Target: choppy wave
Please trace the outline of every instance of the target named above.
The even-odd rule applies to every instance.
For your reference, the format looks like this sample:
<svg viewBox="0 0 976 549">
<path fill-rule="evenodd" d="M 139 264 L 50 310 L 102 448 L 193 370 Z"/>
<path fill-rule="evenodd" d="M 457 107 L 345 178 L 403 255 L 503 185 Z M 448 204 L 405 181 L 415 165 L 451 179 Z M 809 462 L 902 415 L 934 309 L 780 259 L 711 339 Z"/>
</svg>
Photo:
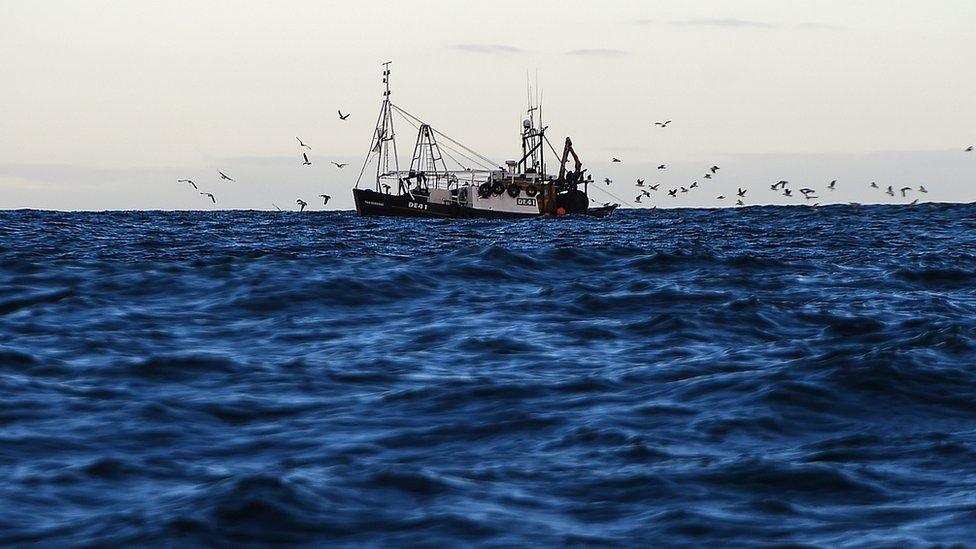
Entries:
<svg viewBox="0 0 976 549">
<path fill-rule="evenodd" d="M 28 211 L 0 213 L 0 472 L 0 544 L 89 545 L 405 544 L 582 545 L 924 545 L 970 541 L 976 526 L 976 206 L 844 207 L 622 212 L 612 220 L 570 219 L 513 222 L 365 219 L 346 213 L 187 212 L 60 213 Z"/>
</svg>

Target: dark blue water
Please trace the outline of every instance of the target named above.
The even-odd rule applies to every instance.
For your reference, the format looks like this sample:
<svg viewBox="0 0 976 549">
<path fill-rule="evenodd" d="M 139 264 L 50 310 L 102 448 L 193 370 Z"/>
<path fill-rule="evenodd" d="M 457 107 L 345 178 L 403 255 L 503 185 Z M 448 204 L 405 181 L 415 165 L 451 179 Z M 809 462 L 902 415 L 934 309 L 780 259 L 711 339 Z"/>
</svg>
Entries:
<svg viewBox="0 0 976 549">
<path fill-rule="evenodd" d="M 0 544 L 343 544 L 630 545 L 923 544 L 972 540 L 976 524 L 976 206 L 757 208 L 717 211 L 622 212 L 611 220 L 439 221 L 363 219 L 347 213 L 0 213 Z"/>
</svg>

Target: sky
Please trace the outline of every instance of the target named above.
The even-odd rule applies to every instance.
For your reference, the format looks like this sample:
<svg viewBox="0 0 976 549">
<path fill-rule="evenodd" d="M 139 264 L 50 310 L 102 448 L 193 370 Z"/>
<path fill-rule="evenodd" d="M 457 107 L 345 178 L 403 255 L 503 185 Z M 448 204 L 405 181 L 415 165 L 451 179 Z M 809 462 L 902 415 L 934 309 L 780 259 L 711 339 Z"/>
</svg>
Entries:
<svg viewBox="0 0 976 549">
<path fill-rule="evenodd" d="M 730 205 L 716 197 L 747 187 L 749 203 L 802 203 L 768 189 L 780 179 L 817 189 L 822 202 L 902 202 L 868 186 L 912 186 L 905 199 L 976 202 L 976 154 L 962 151 L 976 142 L 976 4 L 970 1 L 806 0 L 535 2 L 372 1 L 361 2 L 2 0 L 0 14 L 0 207 L 72 210 L 132 209 L 293 208 L 298 197 L 323 210 L 318 194 L 333 196 L 326 209 L 352 209 L 351 191 L 367 151 L 382 98 L 381 62 L 392 61 L 393 102 L 497 162 L 517 157 L 519 124 L 526 106 L 526 74 L 537 80 L 554 144 L 569 134 L 591 174 L 614 182 L 592 192 L 595 199 L 633 204 L 636 177 L 673 189 L 700 180 L 699 188 L 674 198 L 658 193 L 643 204 L 686 207 Z M 176 179 L 189 178 L 218 198 L 216 206 Z M 401 126 L 401 163 L 406 161 L 415 136 Z M 297 136 L 310 145 L 312 166 L 303 166 Z M 723 169 L 709 182 L 699 179 L 713 163 Z M 217 169 L 237 179 L 235 183 L 218 181 Z M 673 119 L 665 130 L 651 123 Z M 823 189 L 836 178 L 837 191 Z M 339 121 L 338 108 L 351 117 Z"/>
</svg>

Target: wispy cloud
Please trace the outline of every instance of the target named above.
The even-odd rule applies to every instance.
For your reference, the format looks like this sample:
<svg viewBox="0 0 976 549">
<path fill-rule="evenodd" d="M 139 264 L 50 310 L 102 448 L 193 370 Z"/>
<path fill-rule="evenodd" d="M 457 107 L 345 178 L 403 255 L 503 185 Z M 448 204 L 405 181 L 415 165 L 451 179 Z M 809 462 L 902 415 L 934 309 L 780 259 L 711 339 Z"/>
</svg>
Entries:
<svg viewBox="0 0 976 549">
<path fill-rule="evenodd" d="M 715 27 L 738 28 L 768 29 L 781 28 L 810 29 L 820 29 L 833 28 L 829 25 L 815 22 L 785 23 L 773 23 L 765 21 L 753 20 L 728 17 L 724 18 L 695 18 L 679 20 L 665 20 L 643 19 L 637 20 L 636 24 L 650 25 L 685 26 Z"/>
<path fill-rule="evenodd" d="M 627 55 L 626 51 L 616 49 L 600 48 L 596 48 L 592 49 L 580 49 L 567 52 L 567 55 L 599 57 L 617 57 Z"/>
<path fill-rule="evenodd" d="M 512 54 L 523 53 L 525 50 L 513 46 L 498 44 L 465 43 L 452 45 L 452 49 L 468 53 L 505 55 Z"/>
</svg>

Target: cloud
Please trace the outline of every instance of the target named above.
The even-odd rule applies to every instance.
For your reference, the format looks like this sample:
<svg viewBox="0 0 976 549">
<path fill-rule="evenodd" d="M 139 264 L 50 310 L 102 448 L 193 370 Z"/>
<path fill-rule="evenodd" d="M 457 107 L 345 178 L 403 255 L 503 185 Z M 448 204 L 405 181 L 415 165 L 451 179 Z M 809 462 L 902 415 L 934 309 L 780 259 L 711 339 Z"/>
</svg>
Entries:
<svg viewBox="0 0 976 549">
<path fill-rule="evenodd" d="M 583 49 L 573 50 L 566 53 L 567 55 L 599 57 L 617 57 L 627 55 L 627 52 L 622 50 L 602 48 L 596 48 L 594 49 Z"/>
<path fill-rule="evenodd" d="M 463 43 L 465 44 L 456 44 L 452 46 L 453 49 L 468 53 L 484 54 L 507 55 L 525 52 L 522 49 L 512 46 L 497 44 Z"/>
<path fill-rule="evenodd" d="M 736 18 L 694 18 L 690 19 L 663 21 L 648 19 L 640 19 L 635 23 L 644 25 L 653 24 L 675 26 L 692 26 L 738 28 L 770 29 L 777 28 L 814 29 L 822 29 L 833 28 L 829 25 L 815 22 L 785 23 L 772 23 L 764 21 L 742 19 Z"/>
</svg>

